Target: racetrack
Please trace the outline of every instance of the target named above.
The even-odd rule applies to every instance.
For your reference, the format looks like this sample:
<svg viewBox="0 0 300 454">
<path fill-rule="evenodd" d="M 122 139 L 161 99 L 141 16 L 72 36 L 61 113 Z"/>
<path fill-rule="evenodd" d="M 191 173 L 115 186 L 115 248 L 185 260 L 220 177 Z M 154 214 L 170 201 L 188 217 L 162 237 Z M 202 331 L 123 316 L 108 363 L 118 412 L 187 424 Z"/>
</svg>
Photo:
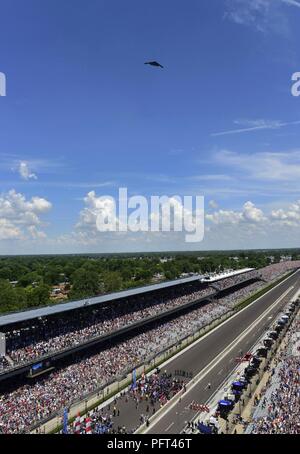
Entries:
<svg viewBox="0 0 300 454">
<path fill-rule="evenodd" d="M 277 315 L 300 287 L 300 270 L 299 270 L 245 308 L 215 328 L 200 339 L 194 344 L 186 349 L 162 366 L 163 371 L 174 374 L 176 370 L 182 370 L 193 373 L 194 381 L 189 383 L 187 390 L 179 401 L 179 396 L 174 398 L 153 416 L 149 429 L 144 429 L 144 433 L 169 435 L 182 432 L 187 422 L 195 416 L 195 412 L 188 407 L 192 401 L 203 404 L 208 401 L 236 366 L 236 358 L 250 349 L 255 345 L 264 332 L 268 330 Z M 152 416 L 146 413 L 146 402 L 141 402 L 137 407 L 131 398 L 127 403 L 124 397 L 117 400 L 116 408 L 120 411 L 120 415 L 114 418 L 114 427 L 125 426 L 128 432 L 140 424 L 139 419 L 141 414 Z M 103 412 L 111 413 L 111 409 L 105 407 Z"/>
<path fill-rule="evenodd" d="M 199 403 L 205 403 L 221 385 L 226 377 L 236 366 L 236 359 L 240 354 L 240 350 L 244 353 L 249 350 L 269 327 L 286 302 L 290 299 L 300 286 L 300 270 L 250 305 L 203 338 L 197 344 L 167 365 L 166 370 L 173 373 L 178 369 L 193 371 L 194 376 L 206 368 L 208 372 L 201 375 L 195 386 L 191 386 L 178 402 L 167 411 L 152 424 L 147 432 L 153 434 L 179 434 L 184 428 L 187 421 L 191 420 L 195 413 L 187 407 L 193 400 Z M 256 324 L 249 331 L 240 336 L 252 323 Z M 230 351 L 223 351 L 231 345 Z M 215 360 L 222 351 L 220 358 Z M 208 383 L 211 385 L 209 390 Z"/>
</svg>

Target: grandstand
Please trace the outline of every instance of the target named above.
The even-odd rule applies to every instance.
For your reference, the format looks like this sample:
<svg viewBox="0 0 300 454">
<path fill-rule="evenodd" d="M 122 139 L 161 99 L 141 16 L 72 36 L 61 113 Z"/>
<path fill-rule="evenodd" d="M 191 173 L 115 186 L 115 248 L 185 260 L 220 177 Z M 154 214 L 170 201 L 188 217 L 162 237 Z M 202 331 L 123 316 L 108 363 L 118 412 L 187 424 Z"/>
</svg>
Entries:
<svg viewBox="0 0 300 454">
<path fill-rule="evenodd" d="M 202 281 L 202 276 L 197 276 L 101 296 L 87 300 L 76 301 L 51 307 L 41 308 L 18 313 L 9 314 L 0 317 L 0 328 L 6 336 L 6 352 L 11 361 L 0 373 L 0 379 L 4 378 L 6 371 L 11 374 L 30 372 L 34 362 L 49 359 L 53 360 L 106 341 L 124 334 L 133 329 L 182 312 L 202 302 L 208 301 L 217 296 L 219 290 L 225 291 L 254 282 L 259 280 L 259 275 L 251 269 L 239 272 L 227 273 L 226 279 L 221 275 L 222 285 L 220 289 L 215 285 L 220 281 L 214 279 L 214 286 Z M 40 367 L 39 374 L 44 369 Z M 48 370 L 49 362 L 46 368 Z"/>
<path fill-rule="evenodd" d="M 232 310 L 236 303 L 266 285 L 264 281 L 277 278 L 300 266 L 298 262 L 288 262 L 275 270 L 249 270 L 223 278 L 220 287 L 216 287 L 218 280 L 214 281 L 213 285 L 201 281 L 201 276 L 141 288 L 82 301 L 67 303 L 52 307 L 5 315 L 0 318 L 0 328 L 6 338 L 6 356 L 0 361 L 0 432 L 7 433 L 29 432 L 32 427 L 50 417 L 75 400 L 82 399 L 88 394 L 102 388 L 109 383 L 129 372 L 138 364 L 142 364 L 188 335 L 193 333 Z"/>
</svg>

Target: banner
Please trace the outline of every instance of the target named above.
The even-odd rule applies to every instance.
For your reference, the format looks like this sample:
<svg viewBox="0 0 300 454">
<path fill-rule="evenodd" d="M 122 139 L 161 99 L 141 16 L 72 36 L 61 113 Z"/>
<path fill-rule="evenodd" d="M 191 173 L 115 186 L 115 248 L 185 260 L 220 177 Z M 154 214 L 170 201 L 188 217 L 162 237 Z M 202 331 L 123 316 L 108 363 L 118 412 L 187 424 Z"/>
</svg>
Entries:
<svg viewBox="0 0 300 454">
<path fill-rule="evenodd" d="M 68 412 L 67 408 L 64 409 L 63 420 L 63 434 L 68 434 Z"/>
<path fill-rule="evenodd" d="M 132 389 L 135 390 L 136 388 L 136 369 L 134 369 L 132 373 L 132 378 L 133 382 L 132 383 Z"/>
<path fill-rule="evenodd" d="M 4 333 L 0 333 L 0 358 L 5 356 L 6 354 L 6 340 L 5 335 Z"/>
</svg>

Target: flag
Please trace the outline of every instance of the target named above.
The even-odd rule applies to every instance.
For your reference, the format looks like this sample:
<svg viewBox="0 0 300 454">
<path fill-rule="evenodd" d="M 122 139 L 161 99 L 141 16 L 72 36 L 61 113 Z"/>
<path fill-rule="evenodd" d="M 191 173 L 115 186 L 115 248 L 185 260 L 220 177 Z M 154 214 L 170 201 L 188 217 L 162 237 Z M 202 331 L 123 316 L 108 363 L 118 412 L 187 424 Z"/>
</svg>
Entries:
<svg viewBox="0 0 300 454">
<path fill-rule="evenodd" d="M 81 426 L 81 419 L 80 414 L 79 412 L 75 420 L 75 434 L 80 434 Z"/>
<path fill-rule="evenodd" d="M 132 385 L 132 389 L 136 389 L 136 369 L 134 369 L 132 373 L 132 381 L 133 379 Z"/>
<path fill-rule="evenodd" d="M 85 430 L 86 434 L 92 434 L 92 429 L 91 425 L 92 423 L 91 418 L 87 417 L 85 423 L 86 421 L 86 428 Z"/>
<path fill-rule="evenodd" d="M 64 409 L 63 418 L 63 434 L 68 434 L 68 412 L 67 408 Z"/>
</svg>

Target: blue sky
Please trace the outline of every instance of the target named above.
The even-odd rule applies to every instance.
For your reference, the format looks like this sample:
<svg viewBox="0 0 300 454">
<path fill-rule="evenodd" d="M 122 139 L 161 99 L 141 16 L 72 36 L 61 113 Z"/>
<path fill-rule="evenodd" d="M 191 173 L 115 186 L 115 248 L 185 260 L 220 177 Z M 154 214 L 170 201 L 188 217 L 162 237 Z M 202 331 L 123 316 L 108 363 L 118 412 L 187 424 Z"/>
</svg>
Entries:
<svg viewBox="0 0 300 454">
<path fill-rule="evenodd" d="M 300 220 L 299 184 L 300 172 L 300 99 L 291 95 L 291 75 L 300 70 L 299 41 L 300 0 L 195 0 L 183 1 L 105 0 L 2 0 L 1 5 L 0 54 L 0 71 L 6 74 L 8 96 L 0 98 L 0 253 L 79 252 L 99 252 L 133 250 L 271 247 L 299 246 Z M 130 194 L 153 195 L 204 195 L 206 200 L 206 232 L 204 241 L 200 245 L 187 246 L 179 235 L 131 235 L 127 238 L 101 236 L 86 218 L 95 214 L 98 197 L 106 195 L 116 196 L 118 188 L 126 186 Z M 157 60 L 165 66 L 163 70 L 143 65 L 146 60 Z"/>
</svg>

